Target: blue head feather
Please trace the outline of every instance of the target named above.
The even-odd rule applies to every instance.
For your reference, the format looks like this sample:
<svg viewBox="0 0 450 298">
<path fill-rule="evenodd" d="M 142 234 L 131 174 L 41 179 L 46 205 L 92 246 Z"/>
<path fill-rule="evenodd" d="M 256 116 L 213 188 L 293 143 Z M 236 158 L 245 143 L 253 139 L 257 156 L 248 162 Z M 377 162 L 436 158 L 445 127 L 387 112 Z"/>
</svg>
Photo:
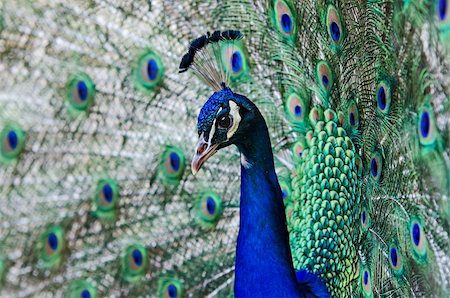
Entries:
<svg viewBox="0 0 450 298">
<path fill-rule="evenodd" d="M 207 133 L 211 130 L 211 127 L 215 119 L 220 108 L 225 112 L 230 112 L 229 100 L 233 98 L 234 93 L 228 87 L 214 93 L 207 101 L 203 106 L 198 116 L 198 134 Z"/>
</svg>

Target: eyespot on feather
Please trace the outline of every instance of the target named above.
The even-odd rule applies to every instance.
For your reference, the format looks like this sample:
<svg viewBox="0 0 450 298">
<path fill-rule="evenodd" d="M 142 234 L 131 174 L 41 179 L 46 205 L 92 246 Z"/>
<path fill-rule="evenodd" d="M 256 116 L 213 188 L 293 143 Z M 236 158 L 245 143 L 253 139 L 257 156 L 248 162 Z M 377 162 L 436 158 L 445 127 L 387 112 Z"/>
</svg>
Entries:
<svg viewBox="0 0 450 298">
<path fill-rule="evenodd" d="M 6 124 L 0 133 L 1 146 L 0 151 L 0 161 L 4 163 L 8 163 L 18 159 L 23 150 L 25 145 L 25 134 L 21 127 L 15 124 Z"/>
<path fill-rule="evenodd" d="M 333 44 L 337 46 L 341 44 L 344 38 L 344 30 L 340 15 L 338 11 L 335 6 L 331 5 L 329 5 L 327 11 L 327 30 Z"/>
<path fill-rule="evenodd" d="M 161 277 L 158 282 L 159 286 L 158 287 L 158 297 L 163 298 L 179 298 L 183 297 L 183 287 L 181 282 L 179 279 L 172 277 Z"/>
<path fill-rule="evenodd" d="M 321 89 L 327 93 L 329 93 L 330 92 L 334 82 L 334 77 L 329 64 L 325 61 L 319 61 L 317 65 L 316 72 L 316 73 L 318 84 L 321 88 Z"/>
<path fill-rule="evenodd" d="M 376 99 L 378 110 L 385 114 L 388 114 L 390 110 L 392 101 L 392 91 L 391 86 L 389 82 L 384 80 L 380 82 L 379 82 L 376 89 Z"/>
<path fill-rule="evenodd" d="M 358 108 L 355 102 L 353 101 L 350 105 L 348 109 L 348 123 L 351 125 L 349 126 L 355 129 L 359 127 L 359 113 Z"/>
<path fill-rule="evenodd" d="M 297 28 L 296 19 L 293 7 L 291 3 L 283 0 L 275 0 L 272 4 L 273 7 L 272 12 L 272 19 L 275 26 L 280 34 L 284 37 L 288 39 L 294 39 L 296 32 Z"/>
<path fill-rule="evenodd" d="M 60 264 L 62 256 L 62 252 L 64 248 L 65 244 L 64 237 L 64 232 L 62 228 L 58 226 L 49 226 L 41 235 L 39 239 L 40 244 L 38 245 L 40 258 L 39 263 L 42 268 L 49 269 L 56 267 Z"/>
<path fill-rule="evenodd" d="M 163 81 L 164 77 L 165 69 L 160 57 L 155 53 L 153 51 L 149 51 L 139 57 L 137 64 L 134 71 L 134 77 L 137 88 L 143 91 L 152 91 L 156 89 Z"/>
<path fill-rule="evenodd" d="M 130 283 L 134 283 L 140 280 L 146 273 L 148 265 L 148 253 L 146 249 L 143 245 L 139 244 L 133 244 L 125 248 L 122 258 L 122 276 L 125 281 Z"/>
<path fill-rule="evenodd" d="M 96 298 L 97 296 L 97 292 L 95 287 L 90 283 L 86 281 L 82 280 L 78 280 L 78 281 L 73 282 L 70 287 L 70 298 Z"/>
<path fill-rule="evenodd" d="M 214 192 L 210 191 L 205 191 L 200 193 L 200 194 L 195 205 L 195 211 L 197 223 L 204 228 L 210 228 L 214 227 L 219 220 L 223 211 L 223 205 L 222 201 L 218 195 Z"/>
<path fill-rule="evenodd" d="M 248 60 L 242 43 L 240 40 L 238 41 L 223 42 L 222 57 L 225 73 L 229 75 L 230 79 L 233 81 L 240 79 L 248 74 Z"/>
<path fill-rule="evenodd" d="M 358 177 L 360 177 L 362 176 L 363 168 L 363 163 L 361 157 L 360 158 L 359 154 L 355 153 L 355 165 Z"/>
<path fill-rule="evenodd" d="M 302 160 L 303 156 L 303 152 L 305 148 L 306 145 L 304 140 L 300 140 L 293 144 L 292 149 L 291 148 L 292 152 L 294 161 L 298 162 L 298 161 Z"/>
<path fill-rule="evenodd" d="M 120 194 L 119 186 L 112 178 L 107 178 L 98 180 L 94 198 L 94 203 L 95 209 L 94 214 L 100 218 L 109 219 L 113 218 L 115 214 L 116 208 L 119 200 Z"/>
<path fill-rule="evenodd" d="M 167 184 L 174 184 L 178 183 L 181 179 L 183 175 L 185 168 L 186 164 L 186 160 L 183 152 L 178 148 L 174 146 L 168 145 L 161 155 L 161 160 L 159 168 L 159 173 L 162 180 L 164 182 Z"/>
<path fill-rule="evenodd" d="M 436 25 L 438 30 L 441 43 L 446 47 L 448 52 L 450 49 L 450 5 L 448 0 L 434 0 L 435 4 L 434 12 L 436 16 Z"/>
<path fill-rule="evenodd" d="M 422 263 L 426 260 L 427 256 L 427 241 L 426 236 L 424 232 L 422 223 L 418 218 L 412 217 L 408 225 L 410 242 L 410 246 L 412 249 L 414 259 L 420 263 Z"/>
<path fill-rule="evenodd" d="M 443 23 L 448 24 L 449 22 L 450 6 L 448 0 L 436 0 L 436 13 L 438 21 L 440 24 L 441 25 Z"/>
<path fill-rule="evenodd" d="M 361 226 L 364 231 L 367 231 L 369 227 L 370 221 L 369 213 L 368 212 L 367 208 L 363 207 L 361 211 L 360 219 L 361 223 Z"/>
<path fill-rule="evenodd" d="M 375 180 L 375 181 L 379 181 L 381 177 L 383 165 L 382 164 L 383 161 L 381 156 L 378 152 L 374 152 L 371 157 L 370 162 L 370 174 L 371 178 Z"/>
<path fill-rule="evenodd" d="M 417 131 L 419 138 L 420 144 L 425 147 L 433 147 L 437 144 L 438 134 L 436 126 L 435 121 L 434 113 L 432 108 L 429 104 L 425 104 L 419 109 L 417 123 Z"/>
<path fill-rule="evenodd" d="M 364 266 L 362 266 L 362 270 L 360 272 L 360 282 L 362 290 L 361 292 L 362 292 L 364 297 L 372 297 L 372 283 L 370 271 Z"/>
<path fill-rule="evenodd" d="M 82 112 L 86 112 L 89 108 L 94 102 L 95 94 L 96 92 L 95 85 L 91 78 L 87 74 L 81 73 L 72 77 L 69 81 L 67 87 L 67 97 L 70 108 L 75 111 Z"/>
<path fill-rule="evenodd" d="M 286 177 L 279 177 L 279 183 L 281 191 L 283 201 L 285 202 L 285 206 L 289 201 L 290 200 L 292 191 L 291 190 L 290 181 L 291 180 Z"/>
<path fill-rule="evenodd" d="M 389 245 L 388 257 L 390 266 L 393 271 L 394 275 L 401 275 L 403 272 L 403 257 L 399 249 L 398 245 L 394 244 Z"/>
<path fill-rule="evenodd" d="M 285 113 L 287 114 L 287 118 L 293 123 L 303 123 L 305 119 L 305 116 L 309 113 L 308 109 L 308 105 L 306 100 L 296 93 L 291 93 L 287 98 L 284 105 L 285 109 Z"/>
</svg>

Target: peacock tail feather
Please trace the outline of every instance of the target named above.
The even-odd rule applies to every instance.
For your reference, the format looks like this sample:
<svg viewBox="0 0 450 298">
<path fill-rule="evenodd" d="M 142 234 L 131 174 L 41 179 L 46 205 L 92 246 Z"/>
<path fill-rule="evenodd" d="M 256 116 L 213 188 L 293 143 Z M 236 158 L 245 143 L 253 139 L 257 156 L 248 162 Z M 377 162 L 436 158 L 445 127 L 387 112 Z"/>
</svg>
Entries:
<svg viewBox="0 0 450 298">
<path fill-rule="evenodd" d="M 450 3 L 446 0 L 363 1 L 285 0 L 164 1 L 56 0 L 21 0 L 0 2 L 0 297 L 46 297 L 221 297 L 233 295 L 236 238 L 239 228 L 239 156 L 236 150 L 221 150 L 194 178 L 188 166 L 196 140 L 195 124 L 200 107 L 211 94 L 211 82 L 177 70 L 191 40 L 215 30 L 239 30 L 244 38 L 217 37 L 221 42 L 211 46 L 211 52 L 226 77 L 228 86 L 252 100 L 263 114 L 269 128 L 277 173 L 284 201 L 294 269 L 306 269 L 323 279 L 332 297 L 448 297 L 450 290 Z M 213 63 L 205 55 L 201 63 Z"/>
</svg>

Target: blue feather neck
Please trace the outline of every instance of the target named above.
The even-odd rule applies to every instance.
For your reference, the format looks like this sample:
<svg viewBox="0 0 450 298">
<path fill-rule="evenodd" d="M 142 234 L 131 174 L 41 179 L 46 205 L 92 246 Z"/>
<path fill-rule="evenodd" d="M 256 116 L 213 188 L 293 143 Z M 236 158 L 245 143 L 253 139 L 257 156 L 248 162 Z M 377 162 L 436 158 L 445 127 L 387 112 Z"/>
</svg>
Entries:
<svg viewBox="0 0 450 298">
<path fill-rule="evenodd" d="M 281 191 L 275 170 L 272 150 L 268 130 L 263 117 L 254 105 L 250 104 L 255 116 L 251 121 L 248 133 L 242 136 L 235 142 L 241 153 L 241 188 L 240 211 L 240 227 L 237 244 L 235 271 L 235 296 L 240 297 L 330 297 L 325 283 L 318 276 L 306 270 L 302 270 L 295 272 L 292 261 L 283 200 Z"/>
<path fill-rule="evenodd" d="M 245 138 L 243 142 L 237 144 L 242 156 L 245 160 L 241 166 L 240 228 L 238 237 L 236 258 L 235 279 L 235 294 L 239 297 L 257 296 L 261 297 L 280 296 L 299 296 L 297 286 L 295 272 L 293 268 L 283 203 L 281 191 L 275 171 L 272 151 L 267 127 L 261 115 L 252 122 L 252 133 Z"/>
</svg>

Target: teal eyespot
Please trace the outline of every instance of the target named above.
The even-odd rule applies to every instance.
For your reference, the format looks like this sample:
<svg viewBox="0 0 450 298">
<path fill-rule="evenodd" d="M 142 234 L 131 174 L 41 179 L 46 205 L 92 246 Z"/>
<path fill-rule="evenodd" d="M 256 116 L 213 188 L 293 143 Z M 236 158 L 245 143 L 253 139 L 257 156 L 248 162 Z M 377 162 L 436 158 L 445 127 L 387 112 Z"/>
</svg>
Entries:
<svg viewBox="0 0 450 298">
<path fill-rule="evenodd" d="M 294 39 L 297 31 L 297 27 L 296 20 L 295 11 L 291 3 L 287 1 L 281 0 L 275 0 L 272 4 L 272 10 L 271 15 L 272 21 L 276 28 L 279 33 L 284 37 L 288 39 Z"/>
<path fill-rule="evenodd" d="M 370 217 L 369 213 L 366 208 L 362 208 L 360 216 L 360 219 L 362 230 L 366 231 L 367 230 L 368 230 L 370 222 Z"/>
<path fill-rule="evenodd" d="M 158 297 L 163 298 L 179 298 L 183 297 L 183 287 L 181 281 L 175 278 L 165 277 L 161 277 L 158 282 L 159 283 L 158 292 Z"/>
<path fill-rule="evenodd" d="M 437 12 L 438 20 L 442 22 L 443 21 L 448 21 L 450 10 L 448 0 L 437 0 L 436 3 Z"/>
<path fill-rule="evenodd" d="M 450 5 L 448 1 L 449 0 L 435 0 L 435 2 L 437 21 L 438 27 L 441 34 L 445 34 L 447 38 L 450 33 Z"/>
<path fill-rule="evenodd" d="M 438 138 L 438 133 L 436 127 L 433 109 L 429 104 L 425 104 L 418 112 L 417 125 L 417 131 L 419 139 L 421 145 L 427 147 L 434 147 Z"/>
<path fill-rule="evenodd" d="M 358 177 L 361 177 L 363 172 L 363 165 L 361 157 L 360 158 L 359 154 L 355 153 L 355 164 L 356 170 Z"/>
<path fill-rule="evenodd" d="M 303 159 L 303 153 L 306 145 L 304 140 L 300 140 L 293 144 L 291 151 L 292 149 L 293 160 L 297 162 Z"/>
<path fill-rule="evenodd" d="M 284 105 L 286 114 L 288 119 L 293 123 L 296 124 L 303 124 L 305 119 L 307 119 L 307 116 L 309 112 L 307 100 L 302 96 L 301 96 L 296 93 L 291 93 L 287 98 Z"/>
<path fill-rule="evenodd" d="M 392 96 L 392 92 L 391 87 L 389 82 L 384 80 L 380 82 L 379 82 L 376 89 L 376 98 L 378 110 L 385 114 L 389 113 L 391 105 Z"/>
<path fill-rule="evenodd" d="M 328 93 L 330 92 L 334 82 L 334 76 L 331 70 L 331 68 L 327 61 L 319 61 L 316 68 L 316 73 L 318 85 L 320 86 L 322 90 Z"/>
<path fill-rule="evenodd" d="M 167 184 L 174 184 L 178 183 L 181 179 L 183 175 L 185 168 L 186 164 L 186 160 L 183 152 L 179 148 L 172 146 L 167 146 L 163 153 L 162 152 L 161 159 L 159 169 L 160 176 L 163 182 Z"/>
<path fill-rule="evenodd" d="M 92 80 L 87 74 L 82 73 L 74 76 L 69 80 L 67 87 L 67 97 L 70 108 L 75 111 L 82 112 L 87 111 L 94 101 L 96 91 L 95 86 Z"/>
<path fill-rule="evenodd" d="M 40 235 L 38 248 L 40 257 L 40 263 L 41 267 L 45 269 L 49 269 L 57 267 L 61 263 L 62 257 L 62 252 L 64 248 L 65 244 L 64 236 L 64 232 L 62 228 L 58 226 L 51 226 L 45 231 Z"/>
<path fill-rule="evenodd" d="M 163 64 L 160 58 L 156 53 L 150 51 L 139 58 L 136 66 L 134 72 L 134 77 L 137 88 L 143 91 L 152 91 L 161 84 L 164 78 L 165 69 Z"/>
<path fill-rule="evenodd" d="M 393 271 L 394 275 L 401 275 L 403 272 L 403 257 L 400 250 L 398 246 L 394 244 L 389 245 L 388 257 L 390 266 Z"/>
<path fill-rule="evenodd" d="M 419 262 L 423 262 L 427 256 L 427 241 L 426 236 L 424 232 L 422 222 L 417 218 L 411 218 L 408 225 L 410 242 L 410 246 L 412 250 L 414 258 Z"/>
<path fill-rule="evenodd" d="M 96 289 L 93 285 L 88 282 L 83 280 L 79 280 L 72 283 L 70 287 L 70 298 L 95 298 L 97 297 L 97 293 Z"/>
<path fill-rule="evenodd" d="M 125 281 L 130 283 L 134 283 L 142 279 L 142 277 L 146 274 L 148 265 L 148 253 L 146 249 L 143 245 L 139 244 L 134 244 L 127 247 L 124 252 L 122 258 L 122 276 Z"/>
<path fill-rule="evenodd" d="M 359 127 L 359 111 L 357 106 L 355 102 L 353 101 L 350 105 L 348 109 L 348 122 L 350 125 L 350 127 L 355 128 L 355 129 Z"/>
<path fill-rule="evenodd" d="M 292 192 L 289 179 L 285 177 L 279 177 L 279 182 L 281 190 L 282 198 L 285 203 L 285 205 L 287 205 L 291 198 Z"/>
<path fill-rule="evenodd" d="M 344 29 L 339 12 L 337 10 L 333 5 L 329 5 L 327 11 L 327 30 L 333 44 L 337 46 L 341 44 L 344 38 Z"/>
<path fill-rule="evenodd" d="M 23 130 L 18 125 L 12 124 L 7 124 L 0 133 L 1 146 L 0 151 L 0 161 L 4 163 L 8 163 L 17 160 L 24 148 L 25 142 L 25 134 Z"/>
<path fill-rule="evenodd" d="M 95 191 L 94 202 L 94 214 L 101 219 L 110 220 L 115 219 L 116 211 L 120 195 L 120 190 L 118 184 L 114 180 L 109 178 L 108 178 L 98 180 L 97 186 Z"/>
<path fill-rule="evenodd" d="M 223 211 L 223 206 L 222 201 L 219 196 L 215 193 L 211 191 L 205 191 L 200 194 L 196 204 L 196 217 L 197 223 L 201 225 L 204 228 L 213 228 L 220 218 Z"/>
<path fill-rule="evenodd" d="M 370 175 L 375 181 L 379 181 L 381 177 L 383 165 L 382 163 L 382 159 L 381 155 L 377 152 L 376 152 L 372 154 L 370 161 Z"/>
<path fill-rule="evenodd" d="M 360 282 L 362 291 L 361 291 L 364 297 L 372 297 L 372 284 L 371 275 L 369 269 L 365 266 L 361 266 L 360 277 Z"/>
<path fill-rule="evenodd" d="M 248 75 L 248 61 L 246 53 L 243 44 L 241 40 L 234 40 L 236 41 L 225 42 L 222 48 L 222 57 L 224 69 L 225 73 L 230 77 L 231 81 L 234 81 L 244 77 L 244 76 Z"/>
</svg>

